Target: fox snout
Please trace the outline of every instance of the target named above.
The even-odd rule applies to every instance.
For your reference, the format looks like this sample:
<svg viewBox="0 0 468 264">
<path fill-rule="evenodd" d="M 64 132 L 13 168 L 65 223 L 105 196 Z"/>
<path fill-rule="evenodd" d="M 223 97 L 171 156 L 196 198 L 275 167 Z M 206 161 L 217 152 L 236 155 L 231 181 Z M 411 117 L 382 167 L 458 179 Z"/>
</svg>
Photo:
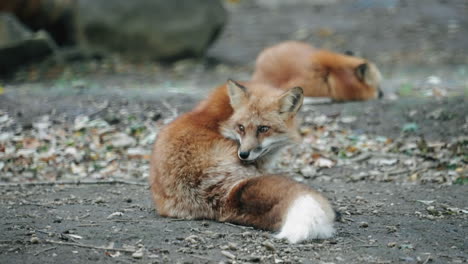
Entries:
<svg viewBox="0 0 468 264">
<path fill-rule="evenodd" d="M 244 148 L 241 146 L 240 145 L 238 152 L 238 156 L 240 160 L 247 161 L 252 161 L 258 158 L 262 153 L 262 151 L 263 149 L 259 146 L 251 148 Z"/>
<path fill-rule="evenodd" d="M 239 158 L 243 160 L 247 159 L 250 154 L 250 151 L 239 151 L 238 154 Z"/>
</svg>

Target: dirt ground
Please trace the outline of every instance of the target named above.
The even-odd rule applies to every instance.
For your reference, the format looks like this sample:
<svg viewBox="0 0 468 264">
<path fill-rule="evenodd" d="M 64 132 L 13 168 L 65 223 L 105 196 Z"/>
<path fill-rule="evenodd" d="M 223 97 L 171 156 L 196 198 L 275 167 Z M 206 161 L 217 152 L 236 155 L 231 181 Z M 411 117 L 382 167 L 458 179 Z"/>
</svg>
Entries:
<svg viewBox="0 0 468 264">
<path fill-rule="evenodd" d="M 468 263 L 468 55 L 465 50 L 468 45 L 468 4 L 464 1 L 366 1 L 298 0 L 290 1 L 227 1 L 230 21 L 220 39 L 202 60 L 184 60 L 171 65 L 127 62 L 115 57 L 97 61 L 81 61 L 59 66 L 50 62 L 25 67 L 12 78 L 0 82 L 3 92 L 0 96 L 0 263 L 416 263 Z M 190 110 L 208 91 L 228 78 L 247 79 L 251 72 L 253 59 L 260 48 L 285 39 L 299 39 L 339 51 L 350 49 L 377 62 L 384 76 L 385 99 L 365 102 L 332 103 L 307 100 L 301 111 L 301 142 L 285 151 L 276 169 L 288 173 L 295 179 L 323 191 L 342 215 L 334 238 L 292 245 L 274 238 L 271 233 L 246 227 L 210 221 L 184 221 L 159 217 L 154 210 L 146 184 L 148 172 L 147 156 L 159 128 L 181 113 Z"/>
</svg>

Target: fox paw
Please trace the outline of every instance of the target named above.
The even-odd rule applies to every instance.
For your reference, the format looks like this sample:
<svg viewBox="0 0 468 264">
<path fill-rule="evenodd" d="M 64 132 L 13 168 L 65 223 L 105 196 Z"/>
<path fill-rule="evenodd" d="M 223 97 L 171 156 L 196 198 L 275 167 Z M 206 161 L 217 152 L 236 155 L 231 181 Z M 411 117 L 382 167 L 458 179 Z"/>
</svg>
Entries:
<svg viewBox="0 0 468 264">
<path fill-rule="evenodd" d="M 274 237 L 281 239 L 285 238 L 291 243 L 295 243 L 309 239 L 322 239 L 331 237 L 334 233 L 333 224 L 334 220 L 332 216 L 327 215 L 318 202 L 312 195 L 305 195 L 296 199 L 289 208 L 284 222 L 279 233 Z"/>
</svg>

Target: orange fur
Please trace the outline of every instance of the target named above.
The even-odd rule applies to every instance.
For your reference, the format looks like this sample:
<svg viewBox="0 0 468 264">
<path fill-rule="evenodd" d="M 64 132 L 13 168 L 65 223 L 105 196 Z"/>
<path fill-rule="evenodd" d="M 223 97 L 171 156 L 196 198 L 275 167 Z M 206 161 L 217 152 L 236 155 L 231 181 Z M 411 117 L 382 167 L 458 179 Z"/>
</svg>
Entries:
<svg viewBox="0 0 468 264">
<path fill-rule="evenodd" d="M 275 136 L 282 139 L 293 137 L 296 132 L 295 115 L 302 103 L 302 92 L 299 87 L 286 92 L 267 85 L 253 82 L 246 82 L 240 85 L 229 83 L 217 88 L 206 100 L 202 102 L 192 111 L 181 116 L 161 130 L 154 145 L 151 161 L 150 182 L 153 198 L 158 212 L 163 216 L 190 219 L 211 219 L 236 223 L 276 231 L 282 226 L 288 209 L 295 198 L 302 194 L 306 194 L 314 198 L 328 217 L 333 218 L 334 213 L 328 201 L 318 193 L 307 186 L 298 183 L 283 176 L 263 174 L 265 161 L 272 157 L 266 154 L 254 160 L 242 161 L 238 154 L 247 137 L 255 137 L 259 143 L 253 149 L 258 149 L 261 143 Z M 243 134 L 236 130 L 240 122 L 246 126 Z M 258 130 L 259 124 L 270 126 L 268 131 Z M 239 141 L 232 139 L 232 135 L 239 137 Z"/>
<path fill-rule="evenodd" d="M 263 82 L 283 89 L 287 89 L 294 86 L 299 86 L 303 88 L 305 96 L 318 97 L 329 97 L 335 100 L 341 101 L 352 100 L 365 100 L 380 97 L 382 93 L 379 88 L 381 77 L 380 73 L 374 64 L 362 58 L 335 53 L 330 51 L 317 49 L 305 43 L 292 41 L 287 41 L 268 48 L 261 52 L 256 61 L 255 71 L 252 78 L 253 81 Z"/>
</svg>

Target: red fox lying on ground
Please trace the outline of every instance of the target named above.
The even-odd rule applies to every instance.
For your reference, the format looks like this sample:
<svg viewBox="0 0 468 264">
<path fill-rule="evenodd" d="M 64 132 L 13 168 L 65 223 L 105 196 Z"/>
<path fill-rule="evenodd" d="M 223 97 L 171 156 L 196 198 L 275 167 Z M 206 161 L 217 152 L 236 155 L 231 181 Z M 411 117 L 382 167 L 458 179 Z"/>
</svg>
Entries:
<svg viewBox="0 0 468 264">
<path fill-rule="evenodd" d="M 305 43 L 293 41 L 287 41 L 265 49 L 261 52 L 256 61 L 255 71 L 251 80 L 269 84 L 282 89 L 289 89 L 290 87 L 299 86 L 303 88 L 305 96 L 318 97 L 329 97 L 337 101 L 358 100 L 367 100 L 384 96 L 379 87 L 381 79 L 381 74 L 374 64 L 362 58 L 336 53 L 330 51 L 317 49 Z"/>
<path fill-rule="evenodd" d="M 303 102 L 303 90 L 297 87 L 284 91 L 263 83 L 249 82 L 237 83 L 229 80 L 226 85 L 219 87 L 193 110 L 179 117 L 160 131 L 154 146 L 151 162 L 150 183 L 153 197 L 158 213 L 163 216 L 190 219 L 208 219 L 252 226 L 262 229 L 278 232 L 276 238 L 284 238 L 293 243 L 307 239 L 331 237 L 334 232 L 333 224 L 335 213 L 327 199 L 316 191 L 285 176 L 265 174 L 265 166 L 279 150 L 297 135 L 295 117 Z"/>
</svg>

